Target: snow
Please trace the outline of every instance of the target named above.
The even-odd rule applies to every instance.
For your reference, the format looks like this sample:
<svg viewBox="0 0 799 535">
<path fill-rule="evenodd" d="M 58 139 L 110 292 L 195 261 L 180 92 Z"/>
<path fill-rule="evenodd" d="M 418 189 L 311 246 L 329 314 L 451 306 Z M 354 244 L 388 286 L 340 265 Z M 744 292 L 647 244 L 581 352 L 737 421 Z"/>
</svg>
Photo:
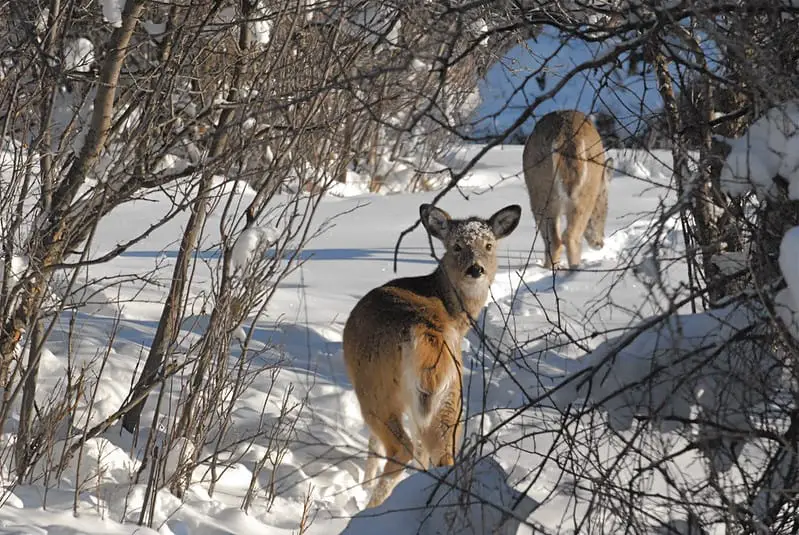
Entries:
<svg viewBox="0 0 799 535">
<path fill-rule="evenodd" d="M 103 16 L 106 21 L 114 27 L 121 27 L 122 19 L 122 15 L 125 5 L 125 0 L 102 0 L 102 4 Z"/>
<path fill-rule="evenodd" d="M 487 35 L 489 29 L 487 23 L 484 19 L 480 18 L 471 25 L 471 30 L 474 35 L 480 38 L 479 45 L 484 46 L 488 44 L 489 37 Z"/>
<path fill-rule="evenodd" d="M 736 367 L 750 363 L 729 358 L 717 358 L 711 367 L 703 368 L 704 375 L 698 375 L 691 371 L 699 369 L 708 357 L 708 352 L 696 348 L 708 347 L 710 352 L 725 344 L 751 323 L 753 315 L 746 309 L 722 309 L 696 314 L 677 315 L 665 322 L 642 332 L 629 341 L 623 337 L 606 342 L 580 360 L 581 365 L 597 370 L 588 381 L 575 383 L 578 391 L 588 393 L 588 400 L 606 400 L 601 403 L 602 409 L 608 411 L 609 425 L 618 432 L 631 430 L 637 415 L 644 414 L 662 419 L 661 428 L 672 429 L 677 425 L 668 419 L 684 420 L 689 418 L 692 410 L 699 406 L 707 408 L 722 396 L 715 388 L 730 389 L 730 382 L 717 380 L 725 375 L 740 377 L 752 377 L 752 370 L 741 370 Z M 575 395 L 567 388 L 559 392 L 555 399 L 567 403 L 573 402 Z M 663 368 L 654 385 L 645 380 L 654 368 Z M 757 377 L 762 376 L 773 363 L 764 361 Z M 617 396 L 611 394 L 620 391 L 624 394 Z"/>
<path fill-rule="evenodd" d="M 731 147 L 720 177 L 723 190 L 730 195 L 743 195 L 753 190 L 761 197 L 778 198 L 778 184 L 776 180 L 779 176 L 788 182 L 788 199 L 799 200 L 799 101 L 787 101 L 769 109 L 765 114 L 753 123 L 741 138 L 727 141 Z M 799 310 L 799 227 L 788 229 L 781 242 L 779 256 L 779 265 L 787 286 L 775 295 L 775 310 L 793 336 L 798 338 L 799 332 L 796 315 Z"/>
<path fill-rule="evenodd" d="M 148 19 L 141 21 L 142 26 L 148 34 L 154 37 L 158 37 L 163 35 L 166 31 L 167 24 L 164 22 L 159 23 Z"/>
<path fill-rule="evenodd" d="M 372 2 L 360 2 L 350 5 L 344 4 L 340 6 L 329 5 L 322 0 L 305 0 L 306 20 L 312 20 L 317 23 L 335 25 L 342 31 L 366 43 L 380 45 L 376 48 L 382 48 L 383 42 L 393 46 L 399 41 L 401 23 L 397 14 L 396 8 Z"/>
<path fill-rule="evenodd" d="M 778 301 L 794 313 L 790 316 L 790 320 L 786 321 L 786 325 L 795 327 L 797 324 L 793 316 L 799 313 L 799 227 L 793 227 L 784 236 L 780 245 L 779 264 L 788 288 L 782 291 L 788 293 L 783 295 Z M 799 330 L 794 330 L 794 336 L 799 339 L 796 335 Z"/>
<path fill-rule="evenodd" d="M 398 42 L 401 24 L 396 13 L 392 8 L 385 6 L 378 7 L 370 5 L 346 11 L 344 22 L 341 27 L 344 31 L 369 43 L 378 43 L 384 40 L 392 45 Z"/>
<path fill-rule="evenodd" d="M 268 13 L 263 9 L 258 9 L 256 12 L 255 19 L 249 23 L 249 28 L 253 35 L 255 42 L 262 45 L 268 45 L 271 39 L 273 23 L 272 20 L 267 19 Z"/>
<path fill-rule="evenodd" d="M 410 166 L 402 162 L 391 160 L 386 156 L 381 154 L 375 173 L 378 176 L 382 177 L 382 181 L 387 192 L 400 192 L 406 190 L 407 185 L 411 183 L 415 175 L 415 170 Z"/>
<path fill-rule="evenodd" d="M 231 272 L 234 274 L 245 272 L 250 265 L 257 260 L 259 254 L 262 256 L 269 247 L 274 244 L 281 234 L 273 227 L 265 227 L 261 228 L 251 227 L 242 231 L 236 241 L 233 247 L 231 257 Z"/>
<path fill-rule="evenodd" d="M 9 269 L 10 280 L 10 284 L 17 284 L 28 270 L 29 260 L 27 257 L 14 255 L 11 259 L 11 265 Z M 0 270 L 3 270 L 0 274 L 0 281 L 3 275 L 5 271 L 4 266 L 4 262 L 0 259 Z"/>
<path fill-rule="evenodd" d="M 46 32 L 48 23 L 49 15 L 49 7 L 45 7 L 41 9 L 35 21 L 34 26 L 37 34 L 42 34 Z"/>
<path fill-rule="evenodd" d="M 666 260 L 685 253 L 676 221 L 659 222 L 659 210 L 674 203 L 667 152 L 609 151 L 619 169 L 611 182 L 605 248 L 583 251 L 583 270 L 554 273 L 541 267 L 545 255 L 530 212 L 521 169 L 521 146 L 493 147 L 463 180 L 462 195 L 449 195 L 438 204 L 453 217 L 489 216 L 505 205 L 523 205 L 520 227 L 498 245 L 499 268 L 486 309 L 479 319 L 487 338 L 471 332 L 464 341 L 465 460 L 452 471 L 444 468 L 406 476 L 379 510 L 362 511 L 369 495 L 362 487 L 367 435 L 341 356 L 341 335 L 348 313 L 363 294 L 394 277 L 427 274 L 435 268 L 426 233 L 420 227 L 405 238 L 399 251 L 397 274 L 391 271 L 395 242 L 400 232 L 418 219 L 419 204 L 431 202 L 437 192 L 371 194 L 353 184 L 362 178 L 353 172 L 336 195 L 327 195 L 318 206 L 314 236 L 297 258 L 302 264 L 277 286 L 263 316 L 240 327 L 252 340 L 245 350 L 239 337 L 230 346 L 229 363 L 248 362 L 252 369 L 238 402 L 212 423 L 230 426 L 219 459 L 209 459 L 214 445 L 170 439 L 170 420 L 153 415 L 159 392 L 149 394 L 137 443 L 117 425 L 87 442 L 58 478 L 51 460 L 43 459 L 33 479 L 4 488 L 0 532 L 215 534 L 220 533 L 298 533 L 307 502 L 306 533 L 484 533 L 514 512 L 502 528 L 507 533 L 529 533 L 530 523 L 564 534 L 572 531 L 571 515 L 588 515 L 592 496 L 568 487 L 576 482 L 559 461 L 576 455 L 562 439 L 562 405 L 595 405 L 607 416 L 605 424 L 572 423 L 581 433 L 603 424 L 628 438 L 650 402 L 673 402 L 672 416 L 713 409 L 724 372 L 766 373 L 723 359 L 712 375 L 674 390 L 675 378 L 702 357 L 675 363 L 675 350 L 727 339 L 748 319 L 742 310 L 689 314 L 685 306 L 671 322 L 645 329 L 614 359 L 608 358 L 621 339 L 596 333 L 624 330 L 663 310 L 670 297 L 678 296 L 687 279 L 684 263 Z M 67 427 L 82 429 L 109 416 L 125 399 L 155 333 L 187 215 L 181 213 L 110 263 L 91 266 L 84 287 L 92 302 L 74 298 L 74 309 L 59 317 L 43 353 L 40 375 L 42 407 L 65 391 L 65 370 L 86 369 L 87 386 Z M 176 348 L 179 355 L 190 355 L 203 331 L 222 258 L 219 232 L 226 225 L 225 206 L 246 206 L 256 193 L 243 182 L 216 177 L 222 199 L 210 213 L 187 299 L 192 316 L 184 319 Z M 160 190 L 112 211 L 96 231 L 92 249 L 98 255 L 127 240 L 168 211 L 173 198 Z M 163 487 L 145 504 L 147 467 L 139 477 L 149 433 L 163 450 L 161 474 L 173 472 L 178 460 L 193 450 L 202 454 L 187 491 L 180 499 Z M 233 272 L 268 256 L 276 229 L 260 223 L 231 234 Z M 648 397 L 635 388 L 615 402 L 602 402 L 601 394 L 644 376 L 652 363 L 674 366 L 673 374 Z M 530 405 L 551 388 L 589 368 L 607 371 L 609 382 L 564 388 L 541 405 Z M 663 499 L 671 487 L 654 477 L 651 508 L 676 525 L 682 521 Z M 189 374 L 179 373 L 164 385 L 164 407 L 177 407 Z M 598 465 L 609 465 L 624 445 L 611 441 L 595 447 Z M 687 441 L 666 418 L 658 431 L 676 452 Z M 481 146 L 468 146 L 441 159 L 459 169 Z M 669 463 L 693 475 L 700 453 L 673 456 Z M 783 246 L 786 263 L 797 254 L 799 241 L 792 233 Z M 61 427 L 54 438 L 58 450 L 75 443 Z M 13 465 L 4 455 L 0 475 L 7 482 Z M 614 533 L 614 514 L 594 520 Z M 448 492 L 446 486 L 463 486 L 471 480 L 470 493 Z M 729 466 L 729 458 L 712 459 L 719 471 Z M 612 474 L 623 484 L 632 481 L 629 473 Z M 10 433 L 3 437 L 0 452 L 14 442 Z M 135 525 L 144 510 L 149 529 Z M 251 484 L 255 495 L 243 511 Z M 597 476 L 599 467 L 586 468 L 587 476 Z M 97 360 L 107 352 L 108 358 L 101 369 Z M 427 507 L 438 502 L 459 507 Z M 273 202 L 289 203 L 282 193 Z M 656 282 L 650 266 L 659 265 Z M 125 278 L 126 273 L 153 276 Z"/>
<path fill-rule="evenodd" d="M 512 535 L 516 533 L 520 523 L 518 519 L 526 519 L 538 504 L 507 484 L 507 473 L 497 461 L 490 457 L 484 457 L 471 462 L 467 461 L 451 470 L 447 468 L 436 468 L 429 471 L 415 473 L 400 483 L 386 502 L 371 510 L 364 510 L 353 517 L 341 535 L 366 535 L 377 533 L 384 535 L 403 535 L 409 533 L 438 534 L 458 533 L 475 535 L 487 533 Z"/>
<path fill-rule="evenodd" d="M 68 70 L 74 70 L 80 72 L 89 72 L 94 61 L 94 47 L 92 43 L 89 39 L 81 37 L 76 39 L 70 40 L 65 47 L 65 65 Z"/>
<path fill-rule="evenodd" d="M 534 40 L 529 40 L 508 51 L 501 60 L 491 66 L 479 86 L 483 101 L 476 114 L 475 135 L 489 135 L 504 131 L 519 117 L 520 111 L 527 109 L 536 98 L 554 89 L 570 71 L 577 66 L 611 52 L 618 42 L 610 38 L 602 42 L 587 42 L 572 38 L 564 43 L 557 31 L 545 28 Z M 642 125 L 642 117 L 659 109 L 661 104 L 654 75 L 621 74 L 619 69 L 610 77 L 602 70 L 588 69 L 569 79 L 555 95 L 542 101 L 535 111 L 535 117 L 525 125 L 529 134 L 536 118 L 557 109 L 574 109 L 588 113 L 606 108 L 617 120 L 621 138 L 637 131 Z M 539 80 L 544 83 L 543 90 L 538 84 Z"/>
<path fill-rule="evenodd" d="M 745 134 L 737 139 L 727 141 L 730 145 L 731 151 L 726 160 L 720 178 L 723 189 L 730 195 L 739 196 L 753 190 L 759 195 L 774 198 L 777 194 L 777 185 L 774 180 L 779 175 L 789 181 L 789 197 L 795 200 L 799 199 L 799 158 L 796 151 L 799 147 L 799 101 L 788 101 L 782 104 L 769 109 L 765 114 L 753 123 Z"/>
<path fill-rule="evenodd" d="M 799 340 L 799 313 L 796 312 L 799 308 L 790 288 L 784 288 L 776 293 L 774 297 L 774 306 L 777 314 L 793 337 Z"/>
</svg>

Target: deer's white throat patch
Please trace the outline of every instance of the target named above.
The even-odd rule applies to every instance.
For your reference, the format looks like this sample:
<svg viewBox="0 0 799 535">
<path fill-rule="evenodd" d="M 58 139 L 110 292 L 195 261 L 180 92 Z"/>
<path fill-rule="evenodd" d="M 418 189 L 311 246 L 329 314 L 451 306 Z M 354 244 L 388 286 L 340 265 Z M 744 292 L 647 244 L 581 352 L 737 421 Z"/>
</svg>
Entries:
<svg viewBox="0 0 799 535">
<path fill-rule="evenodd" d="M 490 283 L 487 277 L 483 276 L 481 278 L 475 279 L 468 277 L 463 280 L 459 287 L 459 290 L 463 298 L 471 300 L 479 300 L 483 302 L 487 299 L 489 291 Z"/>
</svg>

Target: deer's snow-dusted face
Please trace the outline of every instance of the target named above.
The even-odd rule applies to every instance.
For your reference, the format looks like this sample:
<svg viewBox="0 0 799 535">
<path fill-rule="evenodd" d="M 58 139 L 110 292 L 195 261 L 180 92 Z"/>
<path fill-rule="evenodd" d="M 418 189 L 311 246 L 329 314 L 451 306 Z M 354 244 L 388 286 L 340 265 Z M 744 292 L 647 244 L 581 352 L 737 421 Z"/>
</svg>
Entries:
<svg viewBox="0 0 799 535">
<path fill-rule="evenodd" d="M 454 221 L 451 229 L 448 233 L 445 241 L 446 251 L 441 261 L 448 273 L 457 273 L 465 279 L 482 279 L 488 274 L 493 277 L 497 267 L 496 250 L 496 237 L 486 221 L 475 218 L 463 221 Z"/>
<path fill-rule="evenodd" d="M 518 224 L 522 209 L 517 205 L 511 205 L 499 211 L 487 220 L 475 217 L 463 220 L 451 219 L 445 211 L 430 205 L 422 205 L 420 211 L 423 223 L 431 235 L 439 239 L 444 243 L 446 250 L 441 260 L 441 265 L 455 287 L 464 287 L 476 284 L 487 287 L 492 282 L 497 270 L 497 241 L 509 235 Z"/>
</svg>

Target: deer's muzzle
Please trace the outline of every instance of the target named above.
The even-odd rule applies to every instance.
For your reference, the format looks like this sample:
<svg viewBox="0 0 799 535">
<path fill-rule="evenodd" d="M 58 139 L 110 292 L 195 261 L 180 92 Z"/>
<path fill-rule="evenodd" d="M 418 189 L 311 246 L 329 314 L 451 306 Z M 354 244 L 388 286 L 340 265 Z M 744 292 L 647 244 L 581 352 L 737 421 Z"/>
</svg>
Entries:
<svg viewBox="0 0 799 535">
<path fill-rule="evenodd" d="M 466 275 L 470 276 L 476 279 L 481 277 L 485 273 L 485 269 L 480 265 L 476 263 L 470 266 L 466 271 Z"/>
</svg>

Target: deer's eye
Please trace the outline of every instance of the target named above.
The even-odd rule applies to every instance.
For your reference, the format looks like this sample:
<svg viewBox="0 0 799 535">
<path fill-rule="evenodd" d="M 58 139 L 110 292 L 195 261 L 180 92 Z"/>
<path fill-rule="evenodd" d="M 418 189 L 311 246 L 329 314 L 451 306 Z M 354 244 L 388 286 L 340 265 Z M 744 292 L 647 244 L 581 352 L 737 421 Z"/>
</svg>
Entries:
<svg viewBox="0 0 799 535">
<path fill-rule="evenodd" d="M 462 248 L 462 247 L 460 244 L 456 243 L 455 245 L 454 243 L 453 250 L 456 254 L 457 253 L 461 252 Z"/>
<path fill-rule="evenodd" d="M 491 243 L 487 243 L 485 247 L 487 251 L 491 251 L 493 248 L 493 244 Z"/>
</svg>

